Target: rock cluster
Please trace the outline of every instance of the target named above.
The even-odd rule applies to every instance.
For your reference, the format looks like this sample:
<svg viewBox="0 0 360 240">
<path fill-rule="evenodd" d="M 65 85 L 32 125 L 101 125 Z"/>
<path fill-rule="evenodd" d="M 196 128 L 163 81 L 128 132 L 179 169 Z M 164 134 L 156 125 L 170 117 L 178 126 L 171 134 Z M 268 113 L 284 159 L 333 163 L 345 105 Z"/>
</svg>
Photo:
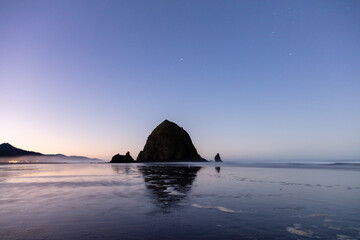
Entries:
<svg viewBox="0 0 360 240">
<path fill-rule="evenodd" d="M 148 137 L 145 145 L 142 151 L 138 155 L 136 162 L 208 162 L 200 156 L 195 148 L 189 135 L 184 129 L 180 127 L 176 124 L 167 120 L 165 120 L 154 129 Z M 118 154 L 112 158 L 111 163 L 125 163 L 134 162 L 133 158 L 132 158 L 128 152 L 126 155 L 122 155 Z"/>
<path fill-rule="evenodd" d="M 127 152 L 126 155 L 123 155 L 117 154 L 113 156 L 111 161 L 109 162 L 112 163 L 130 163 L 134 162 L 134 160 L 131 156 L 129 152 Z"/>
</svg>

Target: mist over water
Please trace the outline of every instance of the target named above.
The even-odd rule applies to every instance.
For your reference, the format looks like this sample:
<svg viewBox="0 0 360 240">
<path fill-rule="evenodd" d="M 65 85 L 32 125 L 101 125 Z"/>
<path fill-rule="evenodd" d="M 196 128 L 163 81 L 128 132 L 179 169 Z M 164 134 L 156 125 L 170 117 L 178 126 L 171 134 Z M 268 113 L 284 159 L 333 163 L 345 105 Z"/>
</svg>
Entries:
<svg viewBox="0 0 360 240">
<path fill-rule="evenodd" d="M 75 156 L 71 156 L 69 157 L 64 155 L 58 154 L 57 155 L 53 155 L 31 156 L 9 157 L 0 157 L 0 164 L 41 164 L 48 163 L 52 164 L 67 163 L 104 163 L 106 162 L 99 159 L 83 157 Z"/>
<path fill-rule="evenodd" d="M 279 166 L 236 166 L 215 163 L 187 164 L 8 164 L 0 165 L 0 204 L 0 239 L 175 239 L 306 239 L 310 238 L 331 239 L 360 239 L 360 172 L 359 168 L 325 167 Z"/>
</svg>

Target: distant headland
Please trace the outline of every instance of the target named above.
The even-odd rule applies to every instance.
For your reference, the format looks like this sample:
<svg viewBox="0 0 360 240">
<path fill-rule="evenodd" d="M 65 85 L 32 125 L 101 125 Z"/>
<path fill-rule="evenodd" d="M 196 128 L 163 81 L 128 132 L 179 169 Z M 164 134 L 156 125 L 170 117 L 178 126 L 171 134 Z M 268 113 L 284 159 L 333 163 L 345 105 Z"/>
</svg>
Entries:
<svg viewBox="0 0 360 240">
<path fill-rule="evenodd" d="M 0 144 L 0 157 L 10 157 L 29 156 L 43 156 L 43 154 L 41 153 L 31 151 L 27 151 L 19 148 L 17 148 L 8 143 L 2 143 L 4 144 Z"/>
<path fill-rule="evenodd" d="M 52 160 L 55 159 L 60 159 L 65 161 L 66 163 L 66 159 L 76 160 L 83 161 L 102 161 L 102 160 L 95 158 L 90 158 L 82 156 L 67 156 L 63 154 L 45 154 L 37 152 L 24 150 L 19 148 L 17 148 L 8 143 L 2 143 L 4 144 L 0 144 L 0 158 L 7 158 L 26 157 L 47 158 Z"/>
</svg>

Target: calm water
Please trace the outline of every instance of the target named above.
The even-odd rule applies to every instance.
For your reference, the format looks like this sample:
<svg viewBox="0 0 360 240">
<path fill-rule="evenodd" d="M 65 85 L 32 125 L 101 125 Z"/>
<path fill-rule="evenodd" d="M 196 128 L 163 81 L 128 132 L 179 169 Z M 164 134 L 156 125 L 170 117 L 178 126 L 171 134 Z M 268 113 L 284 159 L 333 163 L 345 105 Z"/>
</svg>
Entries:
<svg viewBox="0 0 360 240">
<path fill-rule="evenodd" d="M 259 166 L 217 165 L 211 163 L 199 165 L 83 164 L 30 164 L 0 165 L 0 239 L 308 239 L 312 238 L 329 239 L 360 239 L 360 167 L 355 164 L 306 166 L 308 165 L 273 165 Z"/>
</svg>

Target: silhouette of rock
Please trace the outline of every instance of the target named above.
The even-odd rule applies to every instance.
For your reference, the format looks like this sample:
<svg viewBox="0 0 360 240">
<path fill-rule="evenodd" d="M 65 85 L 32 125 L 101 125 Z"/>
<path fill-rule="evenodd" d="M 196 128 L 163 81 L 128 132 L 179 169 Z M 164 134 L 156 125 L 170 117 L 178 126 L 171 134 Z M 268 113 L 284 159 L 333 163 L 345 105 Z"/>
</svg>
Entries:
<svg viewBox="0 0 360 240">
<path fill-rule="evenodd" d="M 113 156 L 111 161 L 109 162 L 112 163 L 129 163 L 134 162 L 134 160 L 131 156 L 129 152 L 127 152 L 126 155 L 123 155 L 117 154 Z"/>
<path fill-rule="evenodd" d="M 216 172 L 219 173 L 220 173 L 221 167 L 217 166 L 218 167 L 215 167 Z"/>
<path fill-rule="evenodd" d="M 8 143 L 2 143 L 4 144 L 0 144 L 0 157 L 10 157 L 27 156 L 31 156 L 29 155 L 38 156 L 42 156 L 43 154 L 36 152 L 28 151 L 17 148 Z"/>
<path fill-rule="evenodd" d="M 139 154 L 137 158 L 137 162 L 165 162 L 188 161 L 193 161 L 200 162 L 207 161 L 198 154 L 196 149 L 193 144 L 189 135 L 184 129 L 180 127 L 176 124 L 167 120 L 165 120 L 152 131 L 147 140 L 143 150 Z"/>
<path fill-rule="evenodd" d="M 221 158 L 218 152 L 215 157 L 215 162 L 222 162 Z"/>
</svg>

